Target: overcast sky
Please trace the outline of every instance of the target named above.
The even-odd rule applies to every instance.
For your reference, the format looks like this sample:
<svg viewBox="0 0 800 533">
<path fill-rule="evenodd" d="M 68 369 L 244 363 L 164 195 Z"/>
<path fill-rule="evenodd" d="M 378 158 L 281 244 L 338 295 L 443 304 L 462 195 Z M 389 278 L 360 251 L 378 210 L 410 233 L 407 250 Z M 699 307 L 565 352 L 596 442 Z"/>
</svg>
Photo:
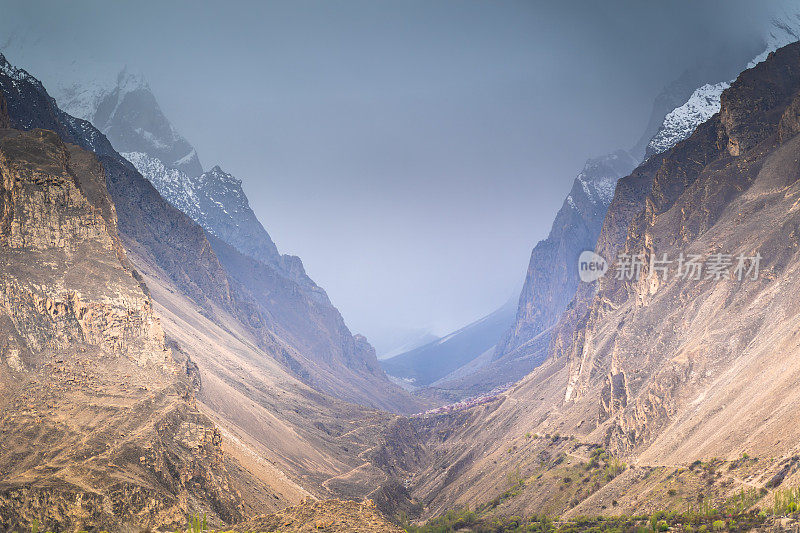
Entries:
<svg viewBox="0 0 800 533">
<path fill-rule="evenodd" d="M 253 208 L 283 253 L 300 255 L 310 275 L 326 289 L 352 329 L 379 338 L 387 328 L 434 328 L 439 334 L 484 315 L 519 293 L 532 246 L 544 236 L 585 158 L 632 146 L 643 132 L 655 94 L 695 62 L 754 45 L 768 17 L 755 2 L 532 1 L 404 0 L 245 2 L 68 2 L 48 4 L 0 0 L 0 44 L 12 29 L 26 28 L 28 52 L 66 61 L 98 61 L 138 67 L 144 72 L 166 115 L 198 151 L 205 169 L 217 164 L 242 179 Z"/>
</svg>

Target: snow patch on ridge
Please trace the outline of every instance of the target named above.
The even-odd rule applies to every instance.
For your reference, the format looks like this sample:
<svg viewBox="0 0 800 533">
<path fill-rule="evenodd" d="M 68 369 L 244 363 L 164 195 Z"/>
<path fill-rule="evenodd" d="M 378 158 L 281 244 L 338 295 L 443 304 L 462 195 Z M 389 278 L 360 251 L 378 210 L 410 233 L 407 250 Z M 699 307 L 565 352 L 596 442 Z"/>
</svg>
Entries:
<svg viewBox="0 0 800 533">
<path fill-rule="evenodd" d="M 667 114 L 661 127 L 648 145 L 648 154 L 656 154 L 664 152 L 679 142 L 689 137 L 699 125 L 705 122 L 720 110 L 720 99 L 722 92 L 730 86 L 727 81 L 713 84 L 705 84 L 694 91 L 687 102 Z"/>
</svg>

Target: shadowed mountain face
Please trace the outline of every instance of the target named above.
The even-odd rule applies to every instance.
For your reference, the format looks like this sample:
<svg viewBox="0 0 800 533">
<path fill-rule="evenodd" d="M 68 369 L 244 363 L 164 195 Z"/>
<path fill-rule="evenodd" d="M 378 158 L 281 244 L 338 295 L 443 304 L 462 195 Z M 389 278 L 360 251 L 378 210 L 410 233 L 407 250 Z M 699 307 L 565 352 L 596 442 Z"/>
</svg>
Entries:
<svg viewBox="0 0 800 533">
<path fill-rule="evenodd" d="M 800 257 L 800 163 L 800 42 L 783 48 L 740 76 L 721 95 L 721 110 L 687 138 L 660 156 L 653 157 L 619 182 L 595 250 L 613 261 L 618 253 L 673 258 L 694 253 L 706 259 L 699 279 L 677 275 L 677 260 L 667 273 L 650 271 L 647 259 L 638 279 L 617 279 L 614 267 L 596 283 L 580 285 L 575 301 L 555 329 L 551 357 L 498 400 L 452 413 L 414 421 L 422 440 L 427 435 L 428 460 L 411 489 L 412 496 L 426 503 L 431 514 L 462 505 L 474 506 L 507 490 L 509 484 L 498 481 L 504 473 L 517 472 L 526 482 L 499 507 L 503 513 L 521 515 L 542 512 L 572 516 L 591 513 L 616 514 L 663 507 L 678 508 L 699 493 L 718 503 L 741 491 L 796 486 L 800 477 L 795 467 L 800 431 L 795 421 L 800 391 L 796 378 L 800 365 L 797 331 Z M 600 445 L 631 466 L 620 475 L 606 475 L 592 486 L 567 484 L 563 477 L 575 472 L 591 477 L 591 447 Z M 742 457 L 756 458 L 750 471 L 717 481 L 699 478 L 686 467 L 696 460 L 710 461 L 715 457 L 731 463 L 730 472 L 740 467 Z M 737 276 L 735 268 L 739 257 L 761 257 L 758 275 Z M 716 254 L 731 255 L 732 263 L 722 275 L 709 274 L 709 259 Z M 667 494 L 667 487 L 678 487 L 678 496 Z"/>
</svg>

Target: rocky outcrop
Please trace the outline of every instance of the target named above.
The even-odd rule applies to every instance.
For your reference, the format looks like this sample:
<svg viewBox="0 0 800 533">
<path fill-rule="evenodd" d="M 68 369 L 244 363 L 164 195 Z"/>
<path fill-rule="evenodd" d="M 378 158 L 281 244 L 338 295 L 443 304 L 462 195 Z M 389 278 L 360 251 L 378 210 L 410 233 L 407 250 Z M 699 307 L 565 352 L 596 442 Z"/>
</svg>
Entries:
<svg viewBox="0 0 800 533">
<path fill-rule="evenodd" d="M 694 91 L 687 101 L 667 114 L 661 127 L 649 143 L 645 155 L 646 159 L 655 154 L 662 153 L 681 141 L 690 136 L 698 125 L 706 121 L 719 111 L 721 93 L 730 86 L 726 81 L 710 84 L 705 84 Z"/>
<path fill-rule="evenodd" d="M 64 144 L 54 132 L 43 130 L 24 132 L 6 129 L 0 135 L 0 342 L 0 434 L 4 443 L 0 456 L 0 528 L 27 527 L 35 518 L 47 529 L 118 528 L 132 522 L 144 526 L 180 525 L 195 506 L 202 506 L 217 520 L 233 520 L 242 515 L 236 495 L 229 487 L 218 435 L 211 422 L 194 408 L 186 373 L 187 361 L 168 349 L 147 293 L 128 261 L 116 232 L 116 210 L 105 189 L 105 175 L 96 157 L 73 145 Z"/>
<path fill-rule="evenodd" d="M 136 248 L 162 267 L 178 285 L 201 304 L 211 302 L 247 321 L 253 314 L 246 296 L 237 294 L 232 290 L 230 281 L 213 253 L 202 229 L 182 213 L 164 201 L 152 185 L 139 174 L 132 165 L 115 151 L 106 137 L 88 122 L 71 116 L 60 110 L 39 81 L 23 70 L 12 67 L 0 54 L 0 88 L 5 94 L 13 127 L 24 130 L 39 128 L 55 131 L 61 139 L 95 153 L 104 168 L 108 192 L 117 209 L 119 233 L 127 248 Z M 256 317 L 249 324 L 256 329 L 263 327 Z"/>
<path fill-rule="evenodd" d="M 720 110 L 720 97 L 723 90 L 730 86 L 731 80 L 746 67 L 750 68 L 765 60 L 769 53 L 798 40 L 800 33 L 800 21 L 795 13 L 785 12 L 781 16 L 775 17 L 765 30 L 764 47 L 751 59 L 745 55 L 732 54 L 727 49 L 725 56 L 711 65 L 688 71 L 656 100 L 665 100 L 663 96 L 671 93 L 673 104 L 669 111 L 658 124 L 656 130 L 651 130 L 655 117 L 655 113 L 647 132 L 637 146 L 646 143 L 645 159 L 664 152 L 691 135 L 698 126 L 709 119 Z"/>
<path fill-rule="evenodd" d="M 629 173 L 637 162 L 626 152 L 620 151 L 601 158 L 589 160 L 574 182 L 571 191 L 557 215 L 547 239 L 538 243 L 532 253 L 524 286 L 520 296 L 516 320 L 512 328 L 500 342 L 496 350 L 496 358 L 528 356 L 533 360 L 528 372 L 547 355 L 540 348 L 547 343 L 536 342 L 539 336 L 558 321 L 575 294 L 579 281 L 577 266 L 579 256 L 583 251 L 593 249 L 619 178 Z"/>
</svg>

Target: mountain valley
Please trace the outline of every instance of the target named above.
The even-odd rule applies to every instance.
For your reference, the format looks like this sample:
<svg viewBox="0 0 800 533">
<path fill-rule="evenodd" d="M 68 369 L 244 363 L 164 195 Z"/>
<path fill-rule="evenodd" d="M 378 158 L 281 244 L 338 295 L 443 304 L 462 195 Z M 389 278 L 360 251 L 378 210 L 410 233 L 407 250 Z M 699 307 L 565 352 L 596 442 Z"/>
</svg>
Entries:
<svg viewBox="0 0 800 533">
<path fill-rule="evenodd" d="M 110 87 L 71 86 L 52 97 L 39 79 L 0 56 L 0 474 L 0 529 L 8 531 L 184 531 L 333 531 L 698 531 L 793 530 L 800 521 L 800 426 L 795 423 L 800 396 L 800 306 L 800 50 L 793 20 L 772 27 L 764 54 L 687 72 L 657 98 L 645 136 L 632 148 L 589 159 L 574 181 L 545 238 L 533 248 L 519 299 L 451 334 L 380 361 L 366 337 L 352 332 L 326 292 L 309 277 L 300 258 L 282 253 L 252 208 L 243 181 L 217 166 L 205 171 L 195 148 L 169 122 L 144 78 L 123 69 Z M 608 270 L 592 281 L 580 281 L 577 257 L 588 250 L 607 262 Z"/>
</svg>

